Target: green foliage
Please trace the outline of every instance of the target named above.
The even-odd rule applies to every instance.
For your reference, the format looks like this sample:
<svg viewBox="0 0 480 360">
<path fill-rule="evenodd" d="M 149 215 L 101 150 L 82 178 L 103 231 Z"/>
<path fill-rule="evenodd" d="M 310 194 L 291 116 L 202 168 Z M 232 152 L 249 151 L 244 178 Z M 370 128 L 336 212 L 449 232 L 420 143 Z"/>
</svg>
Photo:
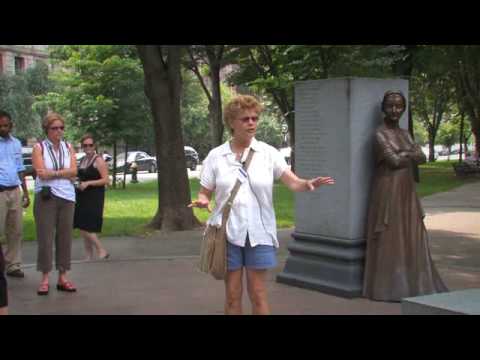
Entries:
<svg viewBox="0 0 480 360">
<path fill-rule="evenodd" d="M 152 146 L 153 140 L 151 115 L 144 91 L 144 81 L 142 68 L 133 48 L 127 45 L 71 45 L 53 47 L 52 54 L 56 63 L 56 70 L 51 76 L 57 85 L 55 90 L 43 96 L 38 97 L 38 107 L 43 108 L 47 107 L 64 115 L 70 128 L 67 134 L 72 140 L 77 139 L 85 132 L 93 133 L 101 143 L 110 144 L 116 141 L 123 140 L 132 145 Z"/>
<path fill-rule="evenodd" d="M 425 129 L 428 135 L 428 143 L 433 147 L 436 142 L 437 134 L 444 119 L 448 117 L 451 112 L 455 97 L 454 88 L 454 83 L 449 71 L 449 62 L 446 56 L 446 51 L 445 47 L 439 46 L 420 46 L 416 51 L 415 65 L 410 84 L 411 89 L 410 94 L 412 112 L 416 119 L 418 119 Z M 432 153 L 430 159 L 433 160 L 433 155 Z"/>
<path fill-rule="evenodd" d="M 184 144 L 193 147 L 199 152 L 199 156 L 203 158 L 207 155 L 210 149 L 210 144 L 208 110 L 208 101 L 203 90 L 198 82 L 190 72 L 183 72 L 183 91 L 181 103 L 181 109 L 183 129 L 183 134 Z"/>
<path fill-rule="evenodd" d="M 36 63 L 36 65 L 25 72 L 25 76 L 29 93 L 34 96 L 38 96 L 47 93 L 53 86 L 52 82 L 49 78 L 49 74 L 50 72 L 47 64 L 41 61 Z"/>
<path fill-rule="evenodd" d="M 448 121 L 443 124 L 440 128 L 438 134 L 438 143 L 443 145 L 450 149 L 452 145 L 459 142 L 460 130 L 458 125 L 453 121 Z"/>
<path fill-rule="evenodd" d="M 186 71 L 182 74 L 183 80 L 183 90 L 181 107 L 183 131 L 183 137 L 185 145 L 191 146 L 197 150 L 201 159 L 205 158 L 211 149 L 210 130 L 211 122 L 209 121 L 208 100 L 198 81 L 191 72 Z M 233 98 L 234 92 L 230 87 L 222 83 L 221 88 L 223 103 L 225 104 Z M 225 140 L 228 138 L 227 130 L 224 134 Z"/>
<path fill-rule="evenodd" d="M 35 97 L 48 92 L 52 85 L 48 78 L 48 66 L 43 63 L 39 62 L 33 67 L 28 69 L 23 73 L 15 75 L 0 75 L 0 107 L 11 114 L 15 125 L 13 132 L 17 137 L 25 140 L 32 137 L 37 137 L 41 136 L 41 118 L 45 115 L 46 111 L 36 111 L 41 109 L 34 106 Z"/>
<path fill-rule="evenodd" d="M 261 116 L 257 129 L 256 139 L 264 142 L 274 147 L 279 148 L 283 146 L 283 140 L 282 127 L 280 122 L 277 117 L 271 112 L 264 112 Z"/>
<path fill-rule="evenodd" d="M 414 121 L 413 124 L 414 128 L 414 132 L 415 142 L 423 146 L 428 143 L 428 134 L 421 122 L 417 121 Z"/>
<path fill-rule="evenodd" d="M 364 76 L 379 77 L 389 76 L 392 72 L 392 64 L 397 61 L 401 55 L 402 47 L 367 46 L 331 45 L 258 45 L 254 46 L 239 46 L 231 53 L 235 55 L 231 60 L 237 65 L 237 69 L 228 80 L 232 84 L 236 85 L 244 92 L 251 92 L 262 95 L 268 95 L 275 104 L 272 108 L 280 114 L 278 120 L 287 124 L 288 128 L 290 145 L 294 147 L 294 86 L 296 81 L 323 79 L 334 77 Z"/>
<path fill-rule="evenodd" d="M 264 90 L 271 92 L 282 90 L 292 91 L 295 81 L 322 79 L 333 77 L 364 76 L 387 76 L 391 74 L 390 66 L 398 59 L 401 48 L 392 47 L 370 46 L 326 45 L 261 45 L 257 46 L 247 46 L 239 47 L 236 53 L 237 57 L 238 71 L 229 79 L 233 84 L 250 86 L 255 90 Z"/>
<path fill-rule="evenodd" d="M 476 45 L 460 45 L 456 46 L 451 46 L 447 47 L 447 55 L 452 64 L 451 69 L 452 75 L 454 79 L 458 105 L 462 112 L 468 115 L 467 119 L 469 120 L 474 137 L 477 154 L 480 154 L 480 46 Z"/>
</svg>

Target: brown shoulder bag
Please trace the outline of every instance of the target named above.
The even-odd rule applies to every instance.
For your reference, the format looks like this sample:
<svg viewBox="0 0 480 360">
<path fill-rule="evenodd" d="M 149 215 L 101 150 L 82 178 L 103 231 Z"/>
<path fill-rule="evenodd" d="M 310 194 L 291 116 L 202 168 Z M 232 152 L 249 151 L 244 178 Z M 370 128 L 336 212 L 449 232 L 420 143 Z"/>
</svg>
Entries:
<svg viewBox="0 0 480 360">
<path fill-rule="evenodd" d="M 220 227 L 216 226 L 208 225 L 204 233 L 201 247 L 199 267 L 200 271 L 211 275 L 217 280 L 224 280 L 227 272 L 227 256 L 226 252 L 227 246 L 226 227 L 228 219 L 234 199 L 237 194 L 241 184 L 240 180 L 237 179 L 229 198 L 222 210 L 222 222 Z M 243 170 L 247 171 L 252 159 L 254 150 L 250 149 L 249 153 L 243 166 Z"/>
</svg>

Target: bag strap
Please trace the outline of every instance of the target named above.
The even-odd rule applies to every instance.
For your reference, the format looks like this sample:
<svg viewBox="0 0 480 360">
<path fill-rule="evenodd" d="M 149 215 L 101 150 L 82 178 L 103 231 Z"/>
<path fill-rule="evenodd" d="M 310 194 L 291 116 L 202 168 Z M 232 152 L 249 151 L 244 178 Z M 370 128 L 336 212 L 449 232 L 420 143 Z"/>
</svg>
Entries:
<svg viewBox="0 0 480 360">
<path fill-rule="evenodd" d="M 234 199 L 236 196 L 242 183 L 237 178 L 237 180 L 233 188 L 229 198 L 224 207 L 222 210 L 222 223 L 221 228 L 226 230 L 226 226 L 228 219 L 233 203 Z M 252 160 L 254 151 L 250 148 L 249 153 L 243 167 L 246 173 Z"/>
</svg>

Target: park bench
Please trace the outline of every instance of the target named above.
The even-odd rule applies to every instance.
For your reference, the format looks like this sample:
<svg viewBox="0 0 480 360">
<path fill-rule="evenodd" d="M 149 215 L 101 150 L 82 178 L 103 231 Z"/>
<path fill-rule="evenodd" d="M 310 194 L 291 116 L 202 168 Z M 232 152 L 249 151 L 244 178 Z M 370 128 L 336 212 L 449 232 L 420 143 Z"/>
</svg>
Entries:
<svg viewBox="0 0 480 360">
<path fill-rule="evenodd" d="M 480 162 L 478 161 L 470 161 L 468 162 L 464 161 L 466 162 L 452 164 L 454 165 L 453 166 L 455 173 L 457 177 L 480 177 Z"/>
</svg>

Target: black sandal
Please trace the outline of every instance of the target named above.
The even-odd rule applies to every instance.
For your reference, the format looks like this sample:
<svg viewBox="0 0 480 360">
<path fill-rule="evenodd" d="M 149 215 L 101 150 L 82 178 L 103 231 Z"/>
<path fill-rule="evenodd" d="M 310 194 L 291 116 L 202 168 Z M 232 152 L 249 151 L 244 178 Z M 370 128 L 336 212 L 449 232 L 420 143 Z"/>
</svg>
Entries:
<svg viewBox="0 0 480 360">
<path fill-rule="evenodd" d="M 57 283 L 57 290 L 67 292 L 76 292 L 77 290 L 71 281 L 67 281 L 63 283 Z"/>
</svg>

